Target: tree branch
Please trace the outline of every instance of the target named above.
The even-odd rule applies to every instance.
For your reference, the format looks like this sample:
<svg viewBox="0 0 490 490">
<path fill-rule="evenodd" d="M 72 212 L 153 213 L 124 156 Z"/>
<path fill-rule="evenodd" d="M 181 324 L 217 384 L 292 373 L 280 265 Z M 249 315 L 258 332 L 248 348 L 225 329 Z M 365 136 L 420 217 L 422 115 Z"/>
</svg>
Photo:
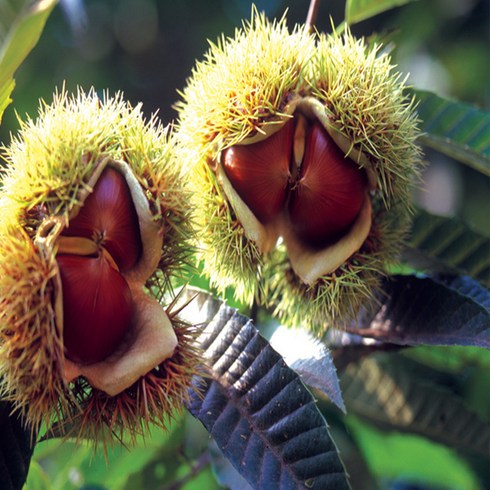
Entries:
<svg viewBox="0 0 490 490">
<path fill-rule="evenodd" d="M 311 34 L 314 30 L 320 2 L 320 0 L 311 0 L 307 16 L 306 23 L 306 27 Z"/>
</svg>

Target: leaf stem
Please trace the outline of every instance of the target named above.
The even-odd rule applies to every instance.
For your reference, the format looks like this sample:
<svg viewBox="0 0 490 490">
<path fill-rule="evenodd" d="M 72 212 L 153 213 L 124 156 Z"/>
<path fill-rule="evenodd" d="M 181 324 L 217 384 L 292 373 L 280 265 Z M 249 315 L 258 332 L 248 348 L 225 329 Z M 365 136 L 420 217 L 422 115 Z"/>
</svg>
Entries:
<svg viewBox="0 0 490 490">
<path fill-rule="evenodd" d="M 310 33 L 313 33 L 318 12 L 320 1 L 321 0 L 310 0 L 310 4 L 305 25 Z"/>
</svg>

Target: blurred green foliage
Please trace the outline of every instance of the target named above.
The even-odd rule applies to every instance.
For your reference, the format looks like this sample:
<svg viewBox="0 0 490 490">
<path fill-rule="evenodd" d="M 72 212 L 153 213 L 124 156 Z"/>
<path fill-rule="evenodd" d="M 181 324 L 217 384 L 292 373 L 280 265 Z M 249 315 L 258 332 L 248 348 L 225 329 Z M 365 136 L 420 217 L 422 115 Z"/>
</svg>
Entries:
<svg viewBox="0 0 490 490">
<path fill-rule="evenodd" d="M 8 132 L 17 128 L 14 108 L 21 116 L 25 113 L 35 114 L 39 97 L 50 100 L 53 89 L 65 83 L 68 90 L 80 85 L 86 89 L 93 85 L 98 89 L 123 90 L 127 98 L 134 103 L 142 101 L 148 114 L 158 110 L 163 120 L 169 123 L 175 116 L 172 106 L 178 98 L 177 89 L 182 88 L 196 59 L 201 59 L 207 48 L 207 39 L 214 41 L 222 34 L 232 35 L 236 26 L 250 15 L 252 2 L 240 0 L 181 0 L 177 2 L 158 0 L 63 0 L 50 17 L 41 40 L 16 75 L 17 87 L 14 94 L 15 105 L 7 110 L 3 127 L 0 132 L 0 141 L 8 142 Z M 420 0 L 377 16 L 354 26 L 354 33 L 369 35 L 374 32 L 389 34 L 395 45 L 394 59 L 402 71 L 410 71 L 412 83 L 419 88 L 427 88 L 441 95 L 448 95 L 483 106 L 490 105 L 488 34 L 489 3 L 485 0 Z M 256 5 L 271 17 L 281 16 L 288 7 L 288 21 L 291 26 L 305 21 L 309 0 L 259 0 Z M 344 1 L 323 1 L 320 7 L 317 24 L 318 30 L 330 30 L 330 15 L 336 25 L 344 19 Z"/>
<path fill-rule="evenodd" d="M 106 453 L 101 447 L 94 451 L 93 445 L 79 442 L 54 439 L 37 443 L 26 484 L 26 490 L 96 490 L 171 489 L 174 484 L 181 485 L 174 487 L 184 490 L 219 489 L 208 459 L 203 460 L 195 467 L 200 455 L 207 445 L 208 433 L 190 416 L 177 415 L 174 421 L 165 431 L 159 428 L 153 428 L 145 438 L 140 438 L 135 446 L 116 446 L 108 448 Z"/>
</svg>

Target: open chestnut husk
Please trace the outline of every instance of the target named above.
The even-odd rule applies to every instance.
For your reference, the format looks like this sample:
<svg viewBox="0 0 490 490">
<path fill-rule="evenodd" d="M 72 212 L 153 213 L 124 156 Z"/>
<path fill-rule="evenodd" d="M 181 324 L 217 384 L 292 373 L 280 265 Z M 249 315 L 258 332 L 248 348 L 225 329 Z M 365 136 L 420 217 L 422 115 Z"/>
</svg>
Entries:
<svg viewBox="0 0 490 490">
<path fill-rule="evenodd" d="M 421 153 L 415 142 L 418 132 L 413 102 L 403 94 L 404 82 L 390 63 L 389 56 L 353 37 L 347 29 L 343 35 L 311 34 L 306 26 L 297 26 L 290 32 L 284 16 L 280 21 L 268 21 L 264 15 L 253 11 L 252 20 L 236 31 L 235 37 L 211 46 L 203 61 L 197 64 L 178 104 L 182 158 L 191 177 L 198 242 L 205 273 L 220 292 L 231 286 L 240 300 L 250 303 L 254 301 L 273 307 L 283 323 L 306 325 L 320 334 L 330 325 L 353 320 L 362 307 L 368 307 L 375 298 L 383 276 L 395 260 L 410 222 L 410 187 L 421 167 Z"/>
<path fill-rule="evenodd" d="M 200 361 L 193 340 L 193 328 L 180 321 L 170 302 L 166 308 L 162 303 L 171 293 L 172 276 L 184 274 L 191 248 L 189 241 L 190 227 L 186 181 L 176 163 L 175 146 L 170 134 L 154 118 L 145 122 L 140 106 L 132 107 L 120 95 L 99 99 L 94 90 L 87 94 L 81 91 L 72 98 L 64 92 L 56 94 L 51 105 L 43 105 L 37 120 L 27 120 L 5 153 L 7 168 L 3 176 L 0 200 L 4 212 L 0 220 L 0 390 L 24 416 L 26 423 L 36 430 L 43 421 L 48 427 L 55 418 L 62 433 L 64 420 L 76 435 L 110 442 L 112 436 L 133 438 L 151 423 L 164 425 L 173 410 L 182 408 Z"/>
</svg>

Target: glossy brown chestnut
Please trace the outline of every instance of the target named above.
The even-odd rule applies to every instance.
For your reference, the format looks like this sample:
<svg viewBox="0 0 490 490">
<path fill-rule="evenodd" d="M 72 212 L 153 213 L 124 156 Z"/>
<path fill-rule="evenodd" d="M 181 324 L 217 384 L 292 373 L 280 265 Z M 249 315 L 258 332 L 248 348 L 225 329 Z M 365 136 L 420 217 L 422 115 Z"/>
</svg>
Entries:
<svg viewBox="0 0 490 490">
<path fill-rule="evenodd" d="M 366 174 L 357 164 L 345 156 L 320 124 L 315 122 L 309 129 L 306 139 L 305 151 L 300 173 L 300 177 L 291 193 L 289 205 L 289 214 L 293 229 L 297 236 L 304 242 L 313 247 L 321 247 L 340 238 L 345 233 L 356 218 L 363 204 L 367 183 Z"/>
<path fill-rule="evenodd" d="M 223 165 L 225 173 L 238 194 L 260 222 L 266 224 L 276 217 L 283 207 L 287 197 L 287 190 L 290 177 L 290 166 L 294 125 L 292 119 L 282 129 L 263 141 L 248 145 L 237 145 L 225 150 L 223 157 Z"/>
<path fill-rule="evenodd" d="M 64 328 L 63 337 L 67 357 L 73 361 L 83 363 L 92 363 L 100 361 L 113 353 L 121 342 L 131 324 L 133 309 L 132 295 L 125 279 L 111 264 L 105 254 L 101 253 L 98 257 L 90 257 L 74 255 L 58 255 L 57 259 L 62 283 L 63 297 L 63 318 Z"/>
<path fill-rule="evenodd" d="M 133 267 L 141 255 L 142 247 L 137 214 L 132 201 L 129 188 L 121 173 L 110 167 L 106 167 L 97 182 L 92 194 L 88 196 L 76 217 L 71 220 L 68 227 L 63 231 L 62 235 L 66 236 L 90 238 L 109 252 L 123 273 Z"/>
<path fill-rule="evenodd" d="M 233 188 L 259 221 L 266 226 L 280 216 L 287 216 L 288 235 L 292 233 L 300 242 L 311 248 L 321 248 L 338 240 L 347 232 L 358 216 L 364 201 L 368 184 L 365 170 L 361 169 L 355 162 L 346 157 L 318 121 L 307 121 L 304 116 L 300 115 L 290 120 L 277 132 L 261 142 L 233 146 L 224 152 L 222 162 L 225 173 Z"/>
<path fill-rule="evenodd" d="M 101 361 L 115 351 L 131 325 L 133 303 L 131 291 L 123 274 L 136 264 L 142 253 L 142 246 L 138 219 L 129 188 L 123 175 L 117 170 L 111 167 L 106 167 L 95 184 L 93 191 L 85 200 L 77 215 L 69 221 L 69 226 L 62 231 L 62 236 L 74 237 L 70 250 L 62 250 L 57 256 L 62 286 L 63 308 L 63 335 L 67 358 L 73 361 L 88 364 Z M 81 238 L 78 246 L 76 238 Z"/>
</svg>

